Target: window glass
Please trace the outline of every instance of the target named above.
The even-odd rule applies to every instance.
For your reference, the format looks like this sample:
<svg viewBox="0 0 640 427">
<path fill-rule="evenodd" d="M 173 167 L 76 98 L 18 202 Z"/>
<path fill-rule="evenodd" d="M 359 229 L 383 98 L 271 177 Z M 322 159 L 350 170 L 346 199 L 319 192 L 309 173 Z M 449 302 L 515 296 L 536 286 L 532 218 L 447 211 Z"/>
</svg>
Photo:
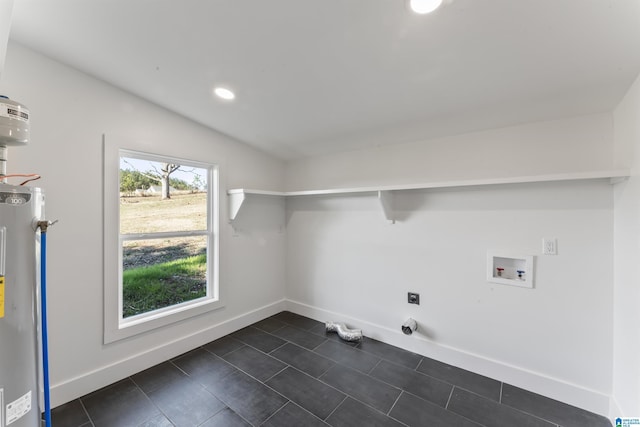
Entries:
<svg viewBox="0 0 640 427">
<path fill-rule="evenodd" d="M 174 159 L 129 152 L 121 152 L 119 174 L 120 197 L 119 214 L 119 229 L 121 256 L 120 318 L 125 320 L 204 298 L 215 295 L 208 284 L 209 269 L 208 254 L 209 242 L 211 238 L 208 207 L 209 169 Z"/>
<path fill-rule="evenodd" d="M 141 240 L 128 240 L 123 242 L 122 255 L 123 263 L 122 286 L 122 317 L 125 318 L 172 306 L 207 296 L 207 236 L 202 236 L 189 237 L 165 238 Z"/>
<path fill-rule="evenodd" d="M 185 166 L 173 163 L 153 161 L 121 156 L 120 163 L 120 191 L 121 195 L 120 212 L 120 234 L 169 232 L 203 230 L 207 230 L 207 169 Z"/>
</svg>

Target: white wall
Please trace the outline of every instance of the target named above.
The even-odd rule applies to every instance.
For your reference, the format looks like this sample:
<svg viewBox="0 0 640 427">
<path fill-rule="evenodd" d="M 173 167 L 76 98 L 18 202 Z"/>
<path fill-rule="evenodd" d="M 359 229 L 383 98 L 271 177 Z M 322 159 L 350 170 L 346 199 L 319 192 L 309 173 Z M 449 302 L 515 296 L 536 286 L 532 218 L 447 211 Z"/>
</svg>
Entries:
<svg viewBox="0 0 640 427">
<path fill-rule="evenodd" d="M 32 113 L 31 142 L 29 146 L 11 148 L 9 154 L 9 172 L 38 172 L 44 178 L 36 184 L 45 190 L 47 198 L 47 218 L 60 220 L 49 232 L 48 279 L 52 401 L 56 405 L 77 397 L 281 310 L 283 306 L 285 240 L 279 226 L 284 215 L 284 203 L 276 201 L 267 202 L 265 215 L 246 215 L 241 221 L 251 226 L 252 233 L 234 236 L 228 223 L 226 188 L 240 186 L 282 188 L 284 175 L 282 162 L 104 83 L 10 42 L 0 86 L 0 92 L 27 106 Z M 106 136 L 147 141 L 151 146 L 169 154 L 219 164 L 221 183 L 221 284 L 226 296 L 226 307 L 172 326 L 108 345 L 103 345 L 103 245 L 102 230 L 103 216 L 101 140 L 103 132 Z"/>
<path fill-rule="evenodd" d="M 613 394 L 611 416 L 637 416 L 640 412 L 640 229 L 640 76 L 614 112 L 615 138 L 615 159 L 618 166 L 632 169 L 630 180 L 617 186 L 615 195 L 614 216 L 615 220 L 614 305 L 614 333 Z"/>
<path fill-rule="evenodd" d="M 597 114 L 555 121 L 543 122 L 466 134 L 426 141 L 373 148 L 365 150 L 307 158 L 291 162 L 287 165 L 286 186 L 289 191 L 340 187 L 414 183 L 487 178 L 498 178 L 611 169 L 613 163 L 611 114 Z"/>
<path fill-rule="evenodd" d="M 604 414 L 608 414 L 612 356 L 613 187 L 605 180 L 579 182 L 510 185 L 404 192 L 396 194 L 396 225 L 387 224 L 374 196 L 293 198 L 287 200 L 287 296 L 293 309 L 323 320 L 346 320 L 373 336 L 429 356 Z M 603 114 L 464 135 L 450 138 L 293 161 L 287 165 L 287 189 L 298 189 L 496 177 L 612 169 L 612 115 Z M 486 252 L 491 251 L 536 255 L 534 290 L 486 283 Z M 559 255 L 541 256 L 541 239 L 547 236 L 558 238 Z M 408 338 L 401 334 L 400 325 L 410 315 L 419 322 L 419 334 Z M 406 304 L 407 290 L 421 293 L 420 307 Z"/>
</svg>

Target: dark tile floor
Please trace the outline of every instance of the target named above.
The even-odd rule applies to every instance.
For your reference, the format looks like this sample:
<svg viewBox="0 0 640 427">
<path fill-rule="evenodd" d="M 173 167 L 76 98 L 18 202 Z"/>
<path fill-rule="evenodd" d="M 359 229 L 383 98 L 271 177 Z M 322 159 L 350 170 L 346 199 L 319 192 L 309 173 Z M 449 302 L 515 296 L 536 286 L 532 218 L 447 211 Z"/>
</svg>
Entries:
<svg viewBox="0 0 640 427">
<path fill-rule="evenodd" d="M 152 427 L 179 426 L 196 427 L 271 426 L 275 427 L 342 426 L 449 426 L 523 427 L 532 426 L 591 427 L 612 426 L 605 418 L 498 381 L 418 355 L 369 338 L 357 344 L 343 342 L 333 333 L 325 333 L 324 324 L 289 312 L 283 312 L 246 328 L 55 409 L 52 416 L 54 427 Z"/>
</svg>

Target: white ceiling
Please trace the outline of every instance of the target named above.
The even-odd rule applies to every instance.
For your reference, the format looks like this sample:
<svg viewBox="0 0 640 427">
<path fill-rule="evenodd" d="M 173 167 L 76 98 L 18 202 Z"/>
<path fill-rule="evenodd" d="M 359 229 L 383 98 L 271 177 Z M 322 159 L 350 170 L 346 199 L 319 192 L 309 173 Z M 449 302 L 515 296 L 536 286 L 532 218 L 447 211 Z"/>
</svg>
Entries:
<svg viewBox="0 0 640 427">
<path fill-rule="evenodd" d="M 640 71 L 640 0 L 450 0 L 430 16 L 409 13 L 404 0 L 15 0 L 10 39 L 284 159 L 412 141 L 508 125 L 612 110 Z M 212 88 L 219 83 L 231 87 L 238 96 L 234 102 L 224 102 L 212 96 Z"/>
</svg>

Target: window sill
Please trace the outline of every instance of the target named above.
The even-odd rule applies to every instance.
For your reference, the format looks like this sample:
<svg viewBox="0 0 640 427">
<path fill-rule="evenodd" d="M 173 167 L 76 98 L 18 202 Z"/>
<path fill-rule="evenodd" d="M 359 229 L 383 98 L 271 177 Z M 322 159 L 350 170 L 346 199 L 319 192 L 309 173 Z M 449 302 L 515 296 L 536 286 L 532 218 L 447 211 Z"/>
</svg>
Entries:
<svg viewBox="0 0 640 427">
<path fill-rule="evenodd" d="M 120 320 L 117 327 L 113 328 L 105 327 L 104 344 L 110 343 L 124 339 L 178 322 L 215 310 L 225 307 L 221 300 L 209 298 L 201 301 L 189 301 L 182 304 L 173 306 L 125 319 Z"/>
</svg>

